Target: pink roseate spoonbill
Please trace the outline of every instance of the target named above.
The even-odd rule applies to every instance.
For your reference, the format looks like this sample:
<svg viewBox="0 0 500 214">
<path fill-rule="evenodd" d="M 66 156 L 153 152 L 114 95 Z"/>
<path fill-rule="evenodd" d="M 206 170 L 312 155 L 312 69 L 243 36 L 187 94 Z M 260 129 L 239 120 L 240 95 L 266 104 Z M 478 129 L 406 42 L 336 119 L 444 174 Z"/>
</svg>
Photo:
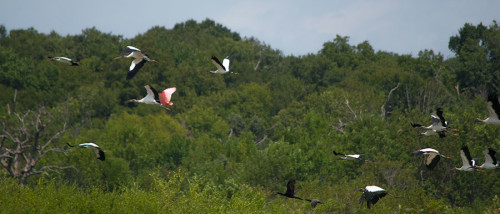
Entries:
<svg viewBox="0 0 500 214">
<path fill-rule="evenodd" d="M 120 56 L 119 56 L 114 59 L 129 58 L 134 58 L 134 59 L 131 64 L 129 70 L 127 74 L 126 80 L 129 80 L 135 76 L 139 70 L 143 67 L 146 62 L 158 62 L 155 60 L 151 60 L 147 54 L 145 54 L 140 50 L 139 49 L 132 46 L 127 46 L 126 48 L 121 51 Z"/>
<path fill-rule="evenodd" d="M 300 200 L 305 200 L 299 197 L 295 196 L 296 191 L 295 188 L 295 179 L 293 178 L 289 180 L 287 184 L 287 189 L 285 193 L 277 192 L 277 194 L 290 198 L 292 198 Z"/>
<path fill-rule="evenodd" d="M 441 154 L 436 150 L 431 148 L 424 148 L 426 149 L 421 149 L 414 152 L 411 154 L 418 155 L 427 155 L 427 157 L 425 163 L 427 169 L 431 170 L 435 168 L 438 163 L 440 159 L 440 157 L 442 157 L 450 159 L 450 158 Z"/>
<path fill-rule="evenodd" d="M 460 155 L 463 163 L 461 167 L 459 168 L 455 168 L 456 170 L 463 171 L 472 171 L 476 170 L 475 162 L 471 157 L 468 147 L 464 145 L 461 149 L 460 151 Z"/>
<path fill-rule="evenodd" d="M 483 153 L 485 158 L 485 162 L 477 168 L 486 169 L 500 169 L 500 167 L 498 161 L 495 156 L 496 154 L 496 150 L 495 152 L 492 148 L 488 148 L 488 149 L 483 150 Z"/>
<path fill-rule="evenodd" d="M 388 193 L 387 191 L 377 186 L 367 186 L 363 189 L 364 188 L 356 189 L 359 191 L 363 192 L 363 193 L 359 199 L 360 204 L 362 205 L 365 200 L 367 203 L 367 208 L 370 209 L 372 205 L 375 205 L 378 201 L 380 199 L 386 196 Z"/>
<path fill-rule="evenodd" d="M 236 74 L 236 75 L 240 73 L 236 73 L 229 70 L 230 60 L 229 61 L 229 56 L 224 59 L 222 63 L 221 63 L 217 57 L 213 56 L 212 55 L 211 61 L 212 59 L 212 63 L 216 66 L 217 70 L 213 71 L 210 71 L 210 73 L 219 74 L 224 74 L 229 73 Z"/>
<path fill-rule="evenodd" d="M 76 62 L 73 60 L 69 58 L 65 57 L 48 57 L 48 60 L 53 61 L 55 61 L 65 63 L 70 65 L 71 66 L 77 66 L 81 63 L 80 62 Z"/>
<path fill-rule="evenodd" d="M 174 105 L 173 102 L 170 102 L 172 95 L 176 90 L 176 87 L 172 87 L 164 90 L 164 91 L 159 94 L 160 100 L 161 105 L 168 105 L 172 106 Z"/>
<path fill-rule="evenodd" d="M 97 155 L 97 159 L 104 161 L 105 159 L 105 151 L 100 148 L 97 144 L 93 143 L 82 143 L 78 145 L 81 148 L 88 148 L 95 149 Z M 69 146 L 71 147 L 75 147 L 74 146 L 68 143 L 65 143 Z"/>
<path fill-rule="evenodd" d="M 500 125 L 499 114 L 500 116 L 500 104 L 498 100 L 498 96 L 494 93 L 490 92 L 488 95 L 487 104 L 487 108 L 489 115 L 489 117 L 483 120 L 482 120 L 478 118 L 474 119 L 475 122 L 482 122 L 486 124 L 491 124 Z"/>
</svg>

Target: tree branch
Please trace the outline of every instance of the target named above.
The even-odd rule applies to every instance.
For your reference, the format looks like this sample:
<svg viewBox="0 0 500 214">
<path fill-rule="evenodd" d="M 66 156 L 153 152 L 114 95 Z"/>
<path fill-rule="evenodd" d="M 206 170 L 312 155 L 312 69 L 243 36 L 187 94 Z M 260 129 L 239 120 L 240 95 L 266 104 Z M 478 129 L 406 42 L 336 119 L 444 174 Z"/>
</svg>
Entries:
<svg viewBox="0 0 500 214">
<path fill-rule="evenodd" d="M 345 97 L 345 103 L 348 108 L 350 111 L 350 113 L 354 115 L 354 119 L 358 117 L 357 116 L 356 114 L 350 106 L 349 104 L 349 100 Z"/>
<path fill-rule="evenodd" d="M 263 135 L 265 136 L 260 140 L 256 142 L 254 142 L 254 145 L 257 145 L 263 142 L 267 139 L 267 135 Z"/>
<path fill-rule="evenodd" d="M 49 146 L 53 141 L 59 137 L 65 132 L 66 128 L 66 121 L 63 126 L 63 129 L 52 136 L 41 148 L 41 150 L 45 150 L 47 146 Z"/>
<path fill-rule="evenodd" d="M 74 166 L 70 165 L 71 166 L 65 166 L 63 167 L 55 165 L 50 165 L 48 166 L 44 166 L 38 170 L 33 170 L 30 174 L 30 175 L 34 175 L 43 173 L 47 175 L 49 174 L 45 171 L 47 170 L 51 170 L 56 169 L 62 170 L 71 168 L 77 170 Z"/>
<path fill-rule="evenodd" d="M 381 113 L 382 111 L 381 116 L 384 120 L 385 119 L 387 115 L 387 112 L 388 108 L 386 106 L 387 104 L 390 100 L 391 95 L 400 85 L 400 83 L 398 83 L 396 87 L 392 88 L 389 92 L 387 98 L 385 102 L 381 107 Z"/>
</svg>

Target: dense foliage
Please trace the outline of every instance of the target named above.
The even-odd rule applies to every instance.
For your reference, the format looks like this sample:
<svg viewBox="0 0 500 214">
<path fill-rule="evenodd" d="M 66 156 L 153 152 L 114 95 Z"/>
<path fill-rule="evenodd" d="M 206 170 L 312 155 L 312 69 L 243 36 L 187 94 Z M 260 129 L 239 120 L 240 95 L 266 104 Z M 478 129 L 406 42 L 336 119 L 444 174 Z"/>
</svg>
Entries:
<svg viewBox="0 0 500 214">
<path fill-rule="evenodd" d="M 500 150 L 500 126 L 472 123 L 473 118 L 487 118 L 486 95 L 488 91 L 500 92 L 500 26 L 495 21 L 490 26 L 465 24 L 450 40 L 449 47 L 457 56 L 447 59 L 431 50 L 423 50 L 416 57 L 373 50 L 368 42 L 351 45 L 348 37 L 339 36 L 325 43 L 319 53 L 302 56 L 287 56 L 254 38 L 244 38 L 209 19 L 200 23 L 190 20 L 169 29 L 157 26 L 131 39 L 98 31 L 94 28 L 84 30 L 78 35 L 42 34 L 33 29 L 7 31 L 0 26 L 0 119 L 3 123 L 3 133 L 16 127 L 13 111 L 22 113 L 44 107 L 55 119 L 45 129 L 49 136 L 65 123 L 67 131 L 53 143 L 67 149 L 66 143 L 75 144 L 93 141 L 106 151 L 106 161 L 99 161 L 91 150 L 74 149 L 64 154 L 50 153 L 42 159 L 40 165 L 70 165 L 75 167 L 29 177 L 26 187 L 20 188 L 16 180 L 4 170 L 0 171 L 0 205 L 5 213 L 31 212 L 86 213 L 106 212 L 121 213 L 139 213 L 302 212 L 365 213 L 370 211 L 357 203 L 361 193 L 353 190 L 375 184 L 402 198 L 386 197 L 369 210 L 378 213 L 498 213 L 500 208 L 500 171 L 458 172 L 453 169 L 462 164 L 458 153 L 462 145 L 468 145 L 472 154 L 481 164 L 484 158 L 481 151 L 489 147 Z M 411 122 L 430 123 L 429 115 L 438 107 L 443 108 L 445 116 L 459 136 L 436 137 L 422 137 L 410 126 Z M 159 89 L 178 87 L 172 100 L 175 104 L 171 112 L 156 106 L 125 103 L 126 100 L 144 97 L 147 84 Z M 131 60 L 113 60 L 127 44 L 137 47 L 160 63 L 147 63 L 131 81 L 124 80 Z M 433 171 L 426 170 L 421 157 L 412 156 L 410 152 L 431 146 L 452 159 L 440 162 Z M 286 183 L 292 177 L 296 178 L 297 195 L 304 198 L 316 198 L 325 203 L 313 209 L 307 202 L 275 196 L 277 191 L 284 191 Z M 213 75 L 207 71 L 215 69 L 210 60 L 212 54 L 220 58 L 230 55 L 232 60 L 231 69 L 240 75 Z M 332 154 L 333 150 L 349 153 L 364 153 L 367 161 L 340 161 Z M 81 62 L 81 66 L 71 66 L 47 60 L 47 56 L 65 56 Z M 6 136 L 1 145 L 12 143 Z"/>
</svg>

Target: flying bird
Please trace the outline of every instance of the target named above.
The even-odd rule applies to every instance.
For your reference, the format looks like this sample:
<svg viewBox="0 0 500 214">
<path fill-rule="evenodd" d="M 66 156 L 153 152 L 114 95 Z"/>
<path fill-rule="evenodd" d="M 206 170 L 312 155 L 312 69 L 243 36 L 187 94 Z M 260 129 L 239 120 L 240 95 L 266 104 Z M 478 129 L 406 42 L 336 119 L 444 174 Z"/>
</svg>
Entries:
<svg viewBox="0 0 500 214">
<path fill-rule="evenodd" d="M 492 148 L 489 148 L 484 150 L 483 149 L 483 153 L 485 158 L 485 162 L 477 168 L 490 169 L 500 169 L 500 167 L 498 161 L 495 156 L 496 154 L 496 150 L 495 152 Z"/>
<path fill-rule="evenodd" d="M 305 200 L 299 197 L 295 196 L 296 191 L 295 188 L 295 179 L 293 178 L 289 180 L 287 184 L 287 189 L 285 193 L 277 192 L 277 194 L 290 198 L 298 199 L 301 200 Z"/>
<path fill-rule="evenodd" d="M 146 96 L 139 100 L 136 99 L 132 99 L 125 102 L 134 102 L 148 104 L 152 104 L 161 106 L 166 109 L 171 110 L 168 108 L 162 106 L 164 105 L 168 105 L 172 106 L 173 104 L 174 103 L 170 102 L 172 94 L 176 91 L 176 87 L 168 88 L 163 91 L 164 92 L 158 93 L 152 86 L 148 85 L 143 86 L 146 88 L 147 94 Z"/>
<path fill-rule="evenodd" d="M 305 199 L 305 200 L 310 202 L 313 209 L 314 208 L 318 205 L 316 204 L 323 204 L 320 200 L 316 199 Z"/>
<path fill-rule="evenodd" d="M 461 167 L 459 168 L 455 168 L 456 170 L 463 171 L 474 171 L 476 167 L 475 166 L 475 162 L 471 157 L 468 147 L 464 145 L 461 149 L 460 151 L 460 155 L 463 163 Z"/>
<path fill-rule="evenodd" d="M 230 63 L 229 56 L 224 59 L 222 63 L 221 63 L 217 57 L 213 56 L 212 55 L 211 61 L 212 59 L 212 63 L 216 66 L 217 70 L 213 71 L 210 71 L 210 73 L 219 74 L 232 73 L 237 75 L 238 73 L 233 72 L 229 70 L 229 65 Z"/>
<path fill-rule="evenodd" d="M 77 145 L 81 148 L 90 148 L 97 149 L 95 150 L 99 160 L 104 161 L 105 159 L 105 151 L 100 148 L 97 144 L 93 143 L 84 143 Z M 68 143 L 66 143 L 68 146 L 73 147 L 75 147 L 74 146 Z"/>
<path fill-rule="evenodd" d="M 440 157 L 442 157 L 450 159 L 450 158 L 441 154 L 436 150 L 431 148 L 424 148 L 426 149 L 421 149 L 414 152 L 411 154 L 418 155 L 427 155 L 427 157 L 425 163 L 427 169 L 431 170 L 436 167 L 436 166 L 440 159 Z"/>
<path fill-rule="evenodd" d="M 119 56 L 114 59 L 129 58 L 134 58 L 134 59 L 131 64 L 129 70 L 127 74 L 126 80 L 129 80 L 134 77 L 139 70 L 139 69 L 143 67 L 146 62 L 158 62 L 155 60 L 151 60 L 147 54 L 145 54 L 140 50 L 139 49 L 132 46 L 127 46 L 126 48 L 121 51 L 120 56 Z"/>
<path fill-rule="evenodd" d="M 173 104 L 174 103 L 170 102 L 172 94 L 176 91 L 176 87 L 171 87 L 166 89 L 162 92 L 159 94 L 160 100 L 160 104 L 163 105 L 168 105 L 172 106 Z"/>
<path fill-rule="evenodd" d="M 424 136 L 429 136 L 437 134 L 442 138 L 446 136 L 444 132 L 449 132 L 448 129 L 448 123 L 443 116 L 443 112 L 441 108 L 439 108 L 435 111 L 438 116 L 432 115 L 431 114 L 431 118 L 432 124 L 428 126 L 424 126 L 419 124 L 410 124 L 415 128 L 420 128 L 426 130 L 426 132 L 418 134 Z"/>
<path fill-rule="evenodd" d="M 77 66 L 81 63 L 80 62 L 76 62 L 69 58 L 65 57 L 48 57 L 48 60 L 53 61 L 55 61 L 65 63 L 70 65 L 71 66 Z"/>
<path fill-rule="evenodd" d="M 489 113 L 489 117 L 483 120 L 482 120 L 478 118 L 474 119 L 475 122 L 482 122 L 486 124 L 491 124 L 500 125 L 499 114 L 500 116 L 500 104 L 498 100 L 498 96 L 494 93 L 489 92 L 491 93 L 488 94 L 487 105 L 487 109 Z"/>
<path fill-rule="evenodd" d="M 371 205 L 375 205 L 378 201 L 380 199 L 386 196 L 388 193 L 387 191 L 377 186 L 367 186 L 363 189 L 364 188 L 356 189 L 359 191 L 363 192 L 363 193 L 360 198 L 359 201 L 362 205 L 365 200 L 367 203 L 367 208 L 370 209 Z"/>
<path fill-rule="evenodd" d="M 350 154 L 346 155 L 341 153 L 337 153 L 336 151 L 333 151 L 334 155 L 338 156 L 342 156 L 337 159 L 346 160 L 362 160 L 361 157 L 364 154 Z"/>
</svg>

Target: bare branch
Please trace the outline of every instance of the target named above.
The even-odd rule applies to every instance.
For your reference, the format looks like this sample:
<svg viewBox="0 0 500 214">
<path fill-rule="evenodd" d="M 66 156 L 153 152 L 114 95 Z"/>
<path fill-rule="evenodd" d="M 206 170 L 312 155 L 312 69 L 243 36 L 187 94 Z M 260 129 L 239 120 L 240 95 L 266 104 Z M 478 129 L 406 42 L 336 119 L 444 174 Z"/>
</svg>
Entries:
<svg viewBox="0 0 500 214">
<path fill-rule="evenodd" d="M 458 96 L 460 96 L 459 85 L 458 81 L 455 87 L 457 95 Z"/>
<path fill-rule="evenodd" d="M 23 186 L 31 175 L 42 174 L 48 174 L 47 171 L 52 170 L 60 170 L 70 168 L 75 168 L 72 166 L 63 166 L 53 165 L 43 166 L 40 161 L 50 152 L 61 153 L 65 154 L 71 150 L 66 150 L 54 143 L 54 142 L 65 133 L 67 124 L 64 122 L 63 126 L 57 131 L 48 133 L 47 128 L 51 123 L 51 116 L 45 107 L 40 107 L 35 111 L 28 110 L 22 113 L 12 112 L 15 123 L 7 126 L 5 122 L 0 121 L 3 125 L 2 133 L 0 133 L 0 164 L 9 174 L 19 180 L 20 186 Z M 11 143 L 5 144 L 6 140 Z M 42 167 L 38 170 L 36 170 L 37 167 Z"/>
<path fill-rule="evenodd" d="M 65 132 L 66 128 L 66 121 L 63 126 L 62 130 L 53 135 L 42 147 L 41 150 L 45 150 L 47 146 L 49 146 L 53 141 L 59 137 Z"/>
<path fill-rule="evenodd" d="M 350 106 L 349 104 L 349 100 L 345 97 L 345 103 L 348 108 L 350 111 L 350 113 L 354 115 L 354 119 L 358 117 L 357 116 L 356 114 Z"/>
<path fill-rule="evenodd" d="M 259 59 L 255 66 L 254 65 L 254 70 L 255 72 L 258 68 L 261 62 L 262 56 L 262 49 L 259 53 Z"/>
<path fill-rule="evenodd" d="M 392 88 L 389 92 L 387 98 L 385 102 L 381 107 L 381 113 L 382 111 L 381 116 L 384 120 L 385 119 L 387 115 L 387 109 L 388 111 L 387 104 L 390 100 L 391 95 L 400 85 L 400 83 L 398 83 L 396 87 Z"/>
<path fill-rule="evenodd" d="M 255 142 L 254 145 L 257 145 L 263 142 L 267 139 L 267 135 L 263 135 L 265 136 L 260 140 Z"/>
<path fill-rule="evenodd" d="M 50 170 L 58 169 L 60 170 L 69 169 L 71 168 L 77 170 L 74 166 L 64 166 L 50 165 L 48 166 L 44 166 L 38 170 L 34 170 L 29 174 L 32 175 L 39 174 L 43 173 L 47 175 L 48 175 L 48 172 L 45 171 Z M 56 170 L 55 172 L 57 172 Z"/>
</svg>

